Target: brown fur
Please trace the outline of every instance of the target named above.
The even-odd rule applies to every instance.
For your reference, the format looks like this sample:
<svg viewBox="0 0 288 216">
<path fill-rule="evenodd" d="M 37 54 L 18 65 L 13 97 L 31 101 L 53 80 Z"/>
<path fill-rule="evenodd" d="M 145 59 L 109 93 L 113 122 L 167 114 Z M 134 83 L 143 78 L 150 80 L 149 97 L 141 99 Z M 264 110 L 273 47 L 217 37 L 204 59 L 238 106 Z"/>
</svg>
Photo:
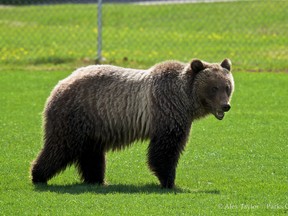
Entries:
<svg viewBox="0 0 288 216">
<path fill-rule="evenodd" d="M 184 149 L 191 125 L 193 120 L 203 117 L 210 113 L 214 114 L 216 118 L 220 119 L 224 118 L 224 113 L 230 109 L 229 103 L 234 87 L 233 77 L 230 72 L 231 62 L 226 58 L 221 64 L 211 64 L 198 60 L 194 60 L 188 64 L 175 61 L 170 61 L 158 64 L 147 70 L 139 70 L 122 68 L 109 65 L 90 66 L 79 69 L 62 81 L 55 87 L 47 101 L 44 112 L 44 146 L 37 158 L 33 163 L 31 173 L 34 184 L 40 182 L 44 183 L 73 163 L 77 166 L 83 182 L 103 184 L 105 173 L 105 154 L 109 149 L 114 150 L 123 148 L 136 140 L 150 139 L 148 150 L 148 163 L 151 170 L 158 178 L 162 187 L 170 188 L 174 186 L 176 168 L 180 154 Z"/>
</svg>

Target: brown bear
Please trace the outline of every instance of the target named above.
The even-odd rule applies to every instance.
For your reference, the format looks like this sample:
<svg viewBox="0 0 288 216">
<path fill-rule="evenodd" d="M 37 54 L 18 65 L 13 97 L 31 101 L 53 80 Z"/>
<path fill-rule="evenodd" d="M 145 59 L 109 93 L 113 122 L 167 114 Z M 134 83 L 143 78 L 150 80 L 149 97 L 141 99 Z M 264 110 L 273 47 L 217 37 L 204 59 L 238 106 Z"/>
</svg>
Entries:
<svg viewBox="0 0 288 216">
<path fill-rule="evenodd" d="M 33 183 L 45 183 L 69 165 L 75 164 L 83 181 L 92 184 L 103 184 L 105 172 L 105 153 L 109 150 L 122 149 L 137 140 L 151 140 L 148 149 L 148 161 L 149 167 L 159 180 L 163 188 L 170 188 L 174 187 L 176 168 L 179 157 L 185 146 L 193 120 L 203 117 L 211 113 L 218 119 L 222 120 L 225 112 L 229 111 L 230 107 L 229 103 L 234 89 L 234 82 L 231 72 L 231 63 L 229 59 L 223 60 L 220 64 L 210 63 L 195 59 L 187 64 L 176 61 L 167 61 L 156 65 L 147 70 L 130 69 L 107 65 L 88 66 L 77 70 L 65 79 L 58 83 L 47 100 L 44 112 L 44 146 L 37 158 L 32 164 L 31 173 Z"/>
</svg>

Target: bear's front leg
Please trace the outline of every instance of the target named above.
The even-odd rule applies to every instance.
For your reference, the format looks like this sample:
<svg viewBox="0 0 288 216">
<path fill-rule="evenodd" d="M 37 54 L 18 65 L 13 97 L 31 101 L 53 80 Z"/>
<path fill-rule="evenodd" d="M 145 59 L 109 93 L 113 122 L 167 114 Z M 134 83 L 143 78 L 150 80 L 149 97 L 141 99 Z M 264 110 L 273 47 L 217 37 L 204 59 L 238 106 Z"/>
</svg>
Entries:
<svg viewBox="0 0 288 216">
<path fill-rule="evenodd" d="M 173 129 L 167 130 L 163 133 L 159 132 L 154 135 L 151 139 L 150 144 L 148 148 L 148 163 L 151 170 L 158 178 L 163 188 L 173 188 L 175 184 L 176 169 L 180 155 L 184 148 L 185 147 L 186 135 L 185 131 L 180 129 L 176 127 Z"/>
</svg>

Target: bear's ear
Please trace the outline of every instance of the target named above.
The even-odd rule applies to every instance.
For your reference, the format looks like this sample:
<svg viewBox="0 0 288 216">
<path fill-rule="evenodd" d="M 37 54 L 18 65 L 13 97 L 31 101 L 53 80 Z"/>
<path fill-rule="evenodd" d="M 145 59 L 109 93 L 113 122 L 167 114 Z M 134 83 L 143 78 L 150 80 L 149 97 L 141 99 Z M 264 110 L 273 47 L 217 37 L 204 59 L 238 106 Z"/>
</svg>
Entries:
<svg viewBox="0 0 288 216">
<path fill-rule="evenodd" d="M 191 63 L 191 68 L 194 73 L 197 73 L 205 69 L 204 65 L 202 61 L 198 59 L 193 59 Z"/>
<path fill-rule="evenodd" d="M 231 71 L 232 64 L 230 60 L 228 59 L 224 59 L 221 64 L 221 68 L 222 67 L 228 70 L 229 71 Z"/>
</svg>

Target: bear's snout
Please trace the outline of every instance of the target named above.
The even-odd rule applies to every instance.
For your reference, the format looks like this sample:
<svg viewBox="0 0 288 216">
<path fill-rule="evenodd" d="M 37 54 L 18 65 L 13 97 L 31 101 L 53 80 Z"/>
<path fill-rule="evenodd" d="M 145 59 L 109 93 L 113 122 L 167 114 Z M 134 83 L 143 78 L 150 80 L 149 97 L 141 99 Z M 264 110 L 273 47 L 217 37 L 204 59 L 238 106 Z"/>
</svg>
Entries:
<svg viewBox="0 0 288 216">
<path fill-rule="evenodd" d="M 222 111 L 224 112 L 228 112 L 230 110 L 231 106 L 229 104 L 226 104 L 222 105 Z"/>
</svg>

